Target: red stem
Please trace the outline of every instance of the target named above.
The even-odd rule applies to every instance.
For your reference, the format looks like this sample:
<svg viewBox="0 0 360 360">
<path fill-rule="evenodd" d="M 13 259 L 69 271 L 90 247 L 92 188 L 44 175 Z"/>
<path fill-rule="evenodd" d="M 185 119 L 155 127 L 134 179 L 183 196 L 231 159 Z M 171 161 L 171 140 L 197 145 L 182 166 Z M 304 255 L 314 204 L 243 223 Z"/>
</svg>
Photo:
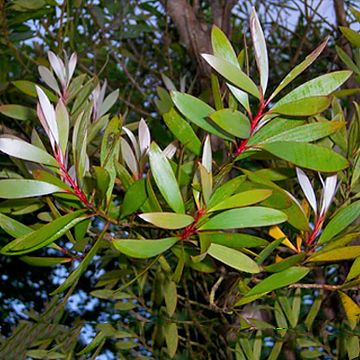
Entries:
<svg viewBox="0 0 360 360">
<path fill-rule="evenodd" d="M 193 223 L 185 228 L 182 235 L 181 236 L 181 240 L 185 240 L 187 239 L 196 232 L 196 230 L 195 228 L 198 222 L 206 212 L 206 209 L 200 209 L 197 213 Z"/>
</svg>

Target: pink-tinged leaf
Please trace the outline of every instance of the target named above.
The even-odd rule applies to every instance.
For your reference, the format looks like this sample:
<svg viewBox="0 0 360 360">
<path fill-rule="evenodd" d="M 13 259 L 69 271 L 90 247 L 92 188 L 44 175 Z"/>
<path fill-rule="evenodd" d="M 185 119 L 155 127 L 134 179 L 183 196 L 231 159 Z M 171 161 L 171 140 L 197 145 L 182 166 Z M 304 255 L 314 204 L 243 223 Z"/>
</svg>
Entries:
<svg viewBox="0 0 360 360">
<path fill-rule="evenodd" d="M 63 88 L 65 88 L 66 84 L 66 72 L 64 64 L 62 60 L 56 55 L 53 52 L 49 51 L 48 54 L 48 58 L 51 66 L 55 73 L 59 79 Z"/>
<path fill-rule="evenodd" d="M 65 155 L 68 141 L 70 124 L 69 115 L 66 107 L 60 98 L 55 110 L 57 124 L 59 132 L 59 138 L 60 148 L 62 149 L 63 155 Z"/>
<path fill-rule="evenodd" d="M 293 69 L 286 76 L 275 90 L 271 96 L 270 95 L 269 101 L 271 100 L 282 90 L 289 84 L 299 75 L 304 71 L 315 61 L 325 48 L 327 44 L 328 40 L 328 39 L 325 41 L 317 48 L 310 54 L 305 58 L 305 60 L 298 65 Z"/>
<path fill-rule="evenodd" d="M 138 178 L 138 165 L 134 153 L 131 148 L 127 141 L 121 137 L 120 136 L 120 140 L 121 150 L 122 156 L 126 164 L 129 168 L 135 177 Z"/>
<path fill-rule="evenodd" d="M 310 205 L 313 209 L 315 214 L 317 214 L 317 202 L 314 190 L 309 179 L 305 173 L 299 168 L 297 166 L 296 170 L 298 179 L 301 187 Z"/>
<path fill-rule="evenodd" d="M 71 55 L 68 65 L 67 83 L 67 87 L 68 86 L 70 82 L 76 67 L 77 61 L 77 56 L 75 52 Z"/>
<path fill-rule="evenodd" d="M 175 141 L 171 143 L 163 150 L 163 154 L 169 159 L 172 159 L 176 152 L 178 148 L 177 145 L 177 141 Z"/>
<path fill-rule="evenodd" d="M 255 9 L 253 7 L 250 17 L 250 27 L 252 39 L 254 45 L 255 57 L 257 65 L 260 75 L 260 84 L 264 95 L 265 94 L 267 86 L 269 74 L 268 54 L 264 34 L 262 28 L 257 16 Z"/>
<path fill-rule="evenodd" d="M 36 90 L 38 95 L 38 99 L 39 99 L 41 109 L 48 128 L 49 130 L 49 134 L 53 139 L 56 144 L 59 144 L 59 136 L 57 124 L 56 119 L 55 111 L 53 106 L 44 92 L 40 87 L 36 86 Z"/>
<path fill-rule="evenodd" d="M 42 78 L 46 84 L 58 94 L 61 94 L 61 92 L 57 82 L 55 78 L 51 72 L 47 67 L 40 65 L 38 68 L 39 73 Z"/>
<path fill-rule="evenodd" d="M 320 215 L 322 215 L 326 214 L 330 206 L 336 191 L 337 179 L 337 174 L 332 175 L 334 176 L 327 177 L 326 182 L 325 180 L 325 185 L 323 193 L 322 204 Z"/>
<path fill-rule="evenodd" d="M 139 150 L 139 146 L 137 141 L 134 135 L 127 127 L 123 126 L 123 128 L 122 128 L 129 138 L 132 144 L 133 149 L 135 153 L 136 158 L 138 161 L 140 157 Z"/>
<path fill-rule="evenodd" d="M 150 148 L 151 142 L 151 135 L 148 127 L 144 119 L 141 119 L 140 123 L 139 124 L 139 143 L 141 156 L 142 156 L 148 152 Z"/>
<path fill-rule="evenodd" d="M 204 166 L 208 173 L 211 173 L 212 171 L 212 157 L 211 144 L 210 137 L 208 134 L 207 136 L 204 143 L 202 158 L 202 165 Z"/>
<path fill-rule="evenodd" d="M 115 104 L 118 99 L 119 95 L 119 88 L 108 95 L 103 102 L 101 108 L 100 112 L 98 117 L 100 117 L 107 113 L 108 110 Z"/>
<path fill-rule="evenodd" d="M 52 166 L 59 167 L 59 165 L 55 158 L 43 150 L 21 139 L 11 135 L 0 135 L 0 151 L 5 153 L 16 158 Z"/>
</svg>

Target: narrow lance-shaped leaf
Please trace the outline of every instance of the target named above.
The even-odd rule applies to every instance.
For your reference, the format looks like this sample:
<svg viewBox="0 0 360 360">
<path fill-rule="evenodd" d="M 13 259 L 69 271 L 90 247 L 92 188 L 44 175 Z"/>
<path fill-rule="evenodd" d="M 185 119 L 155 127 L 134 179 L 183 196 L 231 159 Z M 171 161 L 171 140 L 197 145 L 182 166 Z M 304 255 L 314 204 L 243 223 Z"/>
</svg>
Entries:
<svg viewBox="0 0 360 360">
<path fill-rule="evenodd" d="M 56 55 L 53 52 L 49 51 L 48 54 L 48 58 L 51 66 L 55 73 L 59 79 L 63 88 L 65 88 L 66 84 L 66 72 L 64 64 L 62 60 Z"/>
<path fill-rule="evenodd" d="M 231 248 L 224 246 L 216 244 L 211 244 L 208 250 L 209 255 L 220 261 L 225 264 L 240 271 L 251 273 L 256 273 L 260 272 L 258 265 L 249 257 L 241 252 Z"/>
<path fill-rule="evenodd" d="M 151 146 L 150 153 L 150 164 L 154 179 L 161 193 L 169 205 L 175 212 L 180 213 L 185 213 L 185 209 L 184 204 L 176 178 L 174 173 L 169 162 L 157 144 L 154 141 Z"/>
<path fill-rule="evenodd" d="M 252 80 L 240 69 L 231 63 L 221 58 L 212 55 L 206 54 L 202 54 L 202 56 L 210 66 L 214 68 L 218 73 L 233 84 L 257 98 L 260 98 L 260 94 L 258 89 Z"/>
<path fill-rule="evenodd" d="M 66 107 L 64 104 L 60 98 L 55 110 L 56 115 L 56 119 L 59 132 L 59 138 L 60 146 L 62 150 L 64 157 L 66 152 L 69 134 L 70 122 L 69 115 Z"/>
<path fill-rule="evenodd" d="M 287 216 L 282 212 L 278 210 L 268 208 L 260 207 L 246 207 L 244 208 L 234 209 L 223 212 L 211 218 L 204 224 L 200 226 L 199 230 L 231 229 L 250 227 L 254 227 L 267 226 L 281 223 L 287 220 Z"/>
<path fill-rule="evenodd" d="M 333 92 L 339 87 L 351 76 L 352 72 L 345 70 L 343 71 L 338 71 L 323 75 L 309 81 L 301 85 L 292 91 L 276 103 L 273 109 L 275 109 L 285 104 L 298 100 L 312 97 L 327 96 Z"/>
<path fill-rule="evenodd" d="M 36 112 L 32 109 L 28 107 L 20 105 L 14 104 L 8 104 L 4 105 L 0 105 L 0 113 L 11 118 L 19 120 L 31 120 L 36 118 Z"/>
<path fill-rule="evenodd" d="M 321 235 L 319 239 L 319 243 L 327 242 L 337 235 L 339 233 L 359 217 L 360 213 L 360 201 L 356 201 L 350 205 L 340 210 L 330 221 L 325 228 Z"/>
<path fill-rule="evenodd" d="M 199 139 L 192 128 L 186 120 L 182 118 L 178 112 L 172 107 L 169 111 L 163 114 L 163 118 L 165 123 L 174 136 L 178 140 L 189 150 L 196 155 L 200 157 L 201 151 L 201 143 Z M 139 127 L 139 133 L 140 131 L 140 125 Z"/>
<path fill-rule="evenodd" d="M 251 129 L 250 128 L 250 122 L 246 115 L 245 115 L 239 111 L 230 109 L 224 109 L 213 112 L 209 115 L 212 121 L 214 121 L 217 125 L 230 134 L 239 138 L 245 139 L 249 137 Z"/>
<path fill-rule="evenodd" d="M 139 125 L 139 131 L 138 129 L 139 139 L 140 155 L 142 156 L 148 153 L 150 149 L 151 141 L 151 135 L 148 127 L 144 119 L 141 119 Z"/>
<path fill-rule="evenodd" d="M 205 140 L 203 148 L 202 161 L 202 165 L 204 166 L 208 173 L 211 173 L 212 171 L 212 157 L 211 142 L 210 137 L 208 134 Z"/>
<path fill-rule="evenodd" d="M 8 179 L 4 180 L 0 180 L 0 198 L 9 199 L 15 199 L 22 198 L 33 197 L 51 194 L 57 192 L 65 192 L 62 188 L 46 182 L 34 180 L 22 179 Z"/>
<path fill-rule="evenodd" d="M 235 51 L 230 42 L 222 30 L 217 26 L 213 25 L 211 33 L 212 48 L 215 56 L 226 60 L 239 68 L 239 63 Z"/>
<path fill-rule="evenodd" d="M 308 177 L 307 176 L 301 169 L 297 167 L 296 170 L 298 179 L 301 187 L 304 193 L 306 198 L 313 209 L 315 214 L 317 214 L 317 202 L 314 190 Z"/>
<path fill-rule="evenodd" d="M 328 40 L 328 39 L 325 41 L 317 48 L 310 54 L 306 57 L 304 61 L 299 64 L 286 75 L 286 76 L 275 90 L 271 96 L 270 96 L 268 101 L 270 101 L 283 89 L 289 84 L 299 75 L 304 71 L 313 63 L 326 47 Z"/>
<path fill-rule="evenodd" d="M 181 214 L 162 212 L 154 212 L 150 213 L 146 213 L 139 215 L 140 218 L 156 226 L 167 229 L 178 229 L 183 228 L 193 223 L 194 219 L 190 216 L 185 214 Z"/>
<path fill-rule="evenodd" d="M 160 254 L 164 252 L 174 245 L 180 238 L 175 237 L 173 238 L 168 238 L 156 240 L 124 239 L 114 239 L 112 242 L 115 248 L 122 253 L 130 257 L 139 258 L 143 259 L 153 257 Z"/>
<path fill-rule="evenodd" d="M 221 138 L 228 140 L 233 140 L 230 136 L 224 133 L 211 124 L 208 119 L 209 114 L 215 111 L 215 110 L 204 102 L 197 98 L 191 95 L 183 93 L 172 91 L 171 94 L 171 98 L 178 110 L 188 119 L 196 125 L 212 134 L 216 135 Z"/>
<path fill-rule="evenodd" d="M 59 167 L 59 165 L 55 158 L 43 150 L 15 136 L 11 135 L 0 135 L 0 151 L 1 151 L 9 155 L 20 159 L 34 162 L 52 166 Z"/>
<path fill-rule="evenodd" d="M 259 147 L 282 159 L 290 162 L 298 166 L 318 171 L 327 172 L 336 172 L 344 169 L 348 166 L 348 162 L 344 157 L 329 149 L 316 145 L 306 143 L 294 142 L 273 142 L 275 143 L 261 144 Z"/>
<path fill-rule="evenodd" d="M 54 76 L 50 70 L 47 67 L 40 65 L 38 68 L 39 73 L 42 78 L 47 85 L 58 94 L 60 95 L 61 93 L 60 89 L 56 80 Z"/>
<path fill-rule="evenodd" d="M 1 249 L 1 254 L 12 255 L 21 255 L 41 248 L 52 243 L 63 235 L 72 227 L 84 220 L 84 213 L 87 211 L 83 209 L 65 215 L 45 225 L 38 230 L 32 232 L 24 235 L 16 239 Z"/>
<path fill-rule="evenodd" d="M 264 34 L 262 28 L 257 16 L 255 9 L 253 7 L 250 17 L 250 27 L 252 39 L 254 47 L 255 57 L 257 65 L 260 75 L 260 81 L 263 97 L 266 92 L 269 74 L 268 54 Z"/>
</svg>

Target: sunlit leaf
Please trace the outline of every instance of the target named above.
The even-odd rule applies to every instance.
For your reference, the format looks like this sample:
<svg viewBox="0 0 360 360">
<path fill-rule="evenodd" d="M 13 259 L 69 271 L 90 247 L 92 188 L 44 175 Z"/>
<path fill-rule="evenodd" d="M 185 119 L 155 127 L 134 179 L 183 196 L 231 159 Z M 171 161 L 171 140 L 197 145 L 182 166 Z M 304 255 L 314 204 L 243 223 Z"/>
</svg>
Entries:
<svg viewBox="0 0 360 360">
<path fill-rule="evenodd" d="M 175 237 L 173 238 L 168 238 L 156 240 L 126 239 L 113 239 L 112 243 L 117 250 L 126 255 L 131 257 L 143 259 L 153 257 L 160 254 L 164 252 L 173 246 L 180 238 Z"/>
<path fill-rule="evenodd" d="M 151 146 L 150 153 L 150 164 L 153 176 L 156 183 L 161 193 L 169 205 L 175 212 L 180 213 L 185 213 L 184 203 L 180 191 L 175 175 L 167 159 L 157 144 L 154 141 Z"/>
<path fill-rule="evenodd" d="M 337 292 L 339 293 L 340 299 L 342 304 L 347 318 L 350 324 L 351 329 L 354 330 L 359 321 L 360 312 L 360 308 L 355 301 L 351 299 L 348 295 L 341 291 Z"/>
<path fill-rule="evenodd" d="M 46 182 L 34 180 L 22 179 L 8 179 L 4 180 L 0 180 L 0 198 L 10 199 L 14 199 L 32 197 L 46 195 L 51 194 L 57 192 L 64 192 L 64 189 Z"/>
<path fill-rule="evenodd" d="M 199 230 L 231 229 L 253 227 L 267 226 L 276 224 L 281 223 L 287 220 L 287 216 L 282 212 L 278 210 L 268 208 L 260 207 L 246 207 L 244 208 L 234 209 L 223 212 L 211 218 L 204 224 L 199 227 Z"/>
<path fill-rule="evenodd" d="M 258 266 L 251 258 L 239 251 L 225 246 L 213 243 L 210 246 L 208 250 L 208 254 L 227 265 L 240 271 L 251 273 L 257 273 L 261 271 Z"/>
<path fill-rule="evenodd" d="M 293 142 L 286 142 L 278 142 L 262 144 L 260 146 L 261 148 L 282 159 L 290 162 L 298 166 L 313 170 L 325 172 L 336 172 L 344 169 L 348 166 L 348 162 L 344 157 L 329 149 L 319 146 L 307 143 Z"/>
<path fill-rule="evenodd" d="M 150 213 L 137 215 L 142 219 L 156 226 L 167 229 L 178 229 L 183 228 L 189 225 L 195 221 L 191 216 L 184 214 L 169 213 L 165 212 L 161 212 L 155 213 Z"/>
<path fill-rule="evenodd" d="M 36 118 L 36 113 L 33 109 L 20 105 L 11 104 L 7 104 L 5 105 L 0 105 L 0 113 L 8 117 L 19 120 L 32 120 Z"/>
</svg>

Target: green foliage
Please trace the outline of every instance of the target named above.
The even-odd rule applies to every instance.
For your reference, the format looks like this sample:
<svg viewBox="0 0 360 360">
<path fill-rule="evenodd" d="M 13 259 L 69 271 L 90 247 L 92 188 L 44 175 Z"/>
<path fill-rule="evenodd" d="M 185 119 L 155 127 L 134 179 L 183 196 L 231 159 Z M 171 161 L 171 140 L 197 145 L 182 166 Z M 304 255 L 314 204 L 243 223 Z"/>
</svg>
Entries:
<svg viewBox="0 0 360 360">
<path fill-rule="evenodd" d="M 212 69 L 212 89 L 215 108 L 203 93 L 200 98 L 185 92 L 185 85 L 178 91 L 169 78 L 162 74 L 167 89 L 158 89 L 157 105 L 173 142 L 169 144 L 144 119 L 128 122 L 126 114 L 111 116 L 109 112 L 118 101 L 120 90 L 113 90 L 106 97 L 107 82 L 78 72 L 76 54 L 59 56 L 49 50 L 47 60 L 37 68 L 46 88 L 26 80 L 14 81 L 14 86 L 26 95 L 37 99 L 37 109 L 17 104 L 0 105 L 0 114 L 28 125 L 31 142 L 12 135 L 0 135 L 0 147 L 9 169 L 3 172 L 0 182 L 0 198 L 9 199 L 0 203 L 0 228 L 12 238 L 1 246 L 0 254 L 16 257 L 34 267 L 69 265 L 69 276 L 50 294 L 54 301 L 40 314 L 29 314 L 36 324 L 64 324 L 56 334 L 53 329 L 31 335 L 22 325 L 4 343 L 0 353 L 10 356 L 14 342 L 25 339 L 19 351 L 31 358 L 74 358 L 91 354 L 94 359 L 106 344 L 113 343 L 118 358 L 145 357 L 140 347 L 144 347 L 154 358 L 205 358 L 199 353 L 193 357 L 194 347 L 205 348 L 219 335 L 213 328 L 208 332 L 203 327 L 219 312 L 227 328 L 238 327 L 232 338 L 223 337 L 227 349 L 219 351 L 221 358 L 252 359 L 280 359 L 282 348 L 301 349 L 301 358 L 314 358 L 326 354 L 334 358 L 329 339 L 313 328 L 323 301 L 323 290 L 335 292 L 347 318 L 338 326 L 345 331 L 338 343 L 338 352 L 358 357 L 357 334 L 360 308 L 345 291 L 360 283 L 360 247 L 351 243 L 358 235 L 359 199 L 359 110 L 357 104 L 351 124 L 346 129 L 343 107 L 334 94 L 352 75 L 351 70 L 335 71 L 315 77 L 285 94 L 283 90 L 315 61 L 327 45 L 326 40 L 274 86 L 265 35 L 254 8 L 250 16 L 250 29 L 257 71 L 256 76 L 244 68 L 241 58 L 220 28 L 214 26 L 211 33 L 213 55 L 201 54 Z M 96 322 L 97 334 L 87 346 L 81 346 L 65 326 L 64 306 L 89 269 L 97 263 L 103 274 L 87 290 L 90 295 L 108 302 L 121 319 L 116 324 Z M 319 284 L 314 266 L 324 269 L 327 263 L 338 265 L 348 259 L 355 259 L 342 284 Z M 38 11 L 39 17 L 52 8 L 51 2 L 18 0 L 11 3 L 12 11 Z M 247 307 L 272 313 L 269 322 L 246 316 Z M 92 5 L 90 14 L 101 26 L 105 14 L 100 6 Z M 340 30 L 353 45 L 359 46 L 358 34 L 347 28 Z M 310 294 L 312 287 L 320 289 L 309 309 L 301 297 Z M 338 47 L 339 57 L 356 73 L 358 66 Z M 275 340 L 272 350 L 264 349 L 263 334 L 266 330 Z M 326 174 L 326 179 L 309 176 L 298 167 Z M 322 183 L 321 204 L 317 203 L 318 183 Z M 188 284 L 196 284 L 198 291 L 190 293 Z M 221 152 L 212 147 L 217 140 L 221 143 Z M 32 212 L 36 214 L 35 218 L 17 217 Z M 236 319 L 236 326 L 229 325 L 230 314 Z M 146 310 L 150 320 L 140 314 L 140 307 Z M 125 316 L 132 316 L 139 321 L 125 321 Z M 275 86 L 270 96 L 265 92 Z M 218 86 L 225 79 L 226 87 Z M 70 241 L 64 246 L 65 236 Z"/>
</svg>

